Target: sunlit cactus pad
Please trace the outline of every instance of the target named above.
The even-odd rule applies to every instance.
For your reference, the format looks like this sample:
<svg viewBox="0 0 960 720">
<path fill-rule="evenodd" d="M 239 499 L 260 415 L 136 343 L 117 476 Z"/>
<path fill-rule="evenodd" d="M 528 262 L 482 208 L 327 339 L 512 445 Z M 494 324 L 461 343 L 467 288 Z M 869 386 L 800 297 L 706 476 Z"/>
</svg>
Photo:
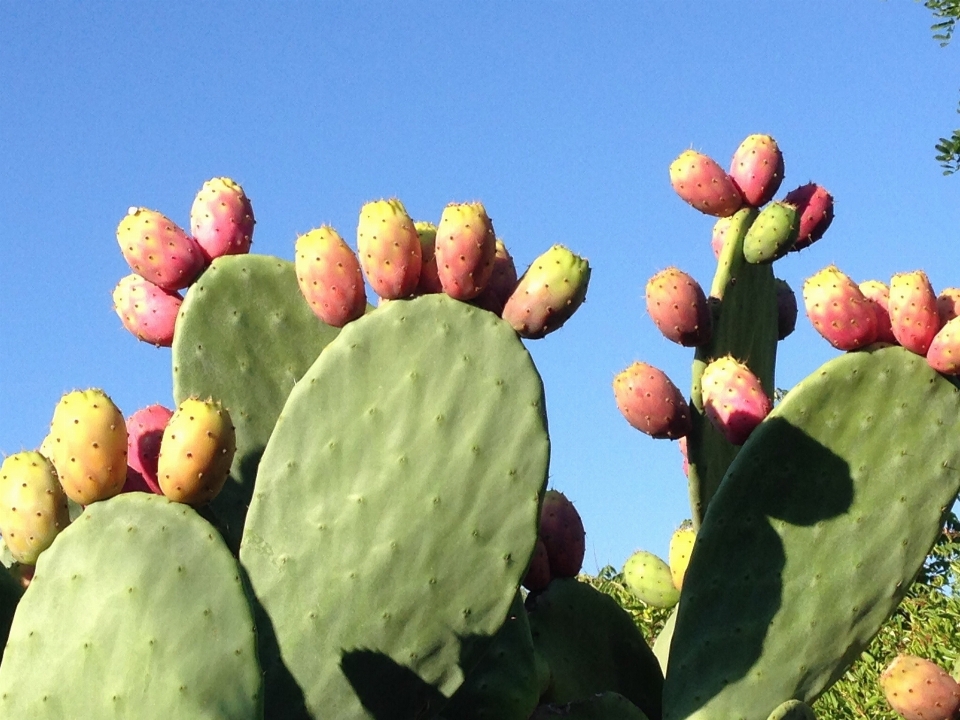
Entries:
<svg viewBox="0 0 960 720">
<path fill-rule="evenodd" d="M 280 654 L 312 717 L 371 717 L 374 703 L 387 703 L 391 717 L 425 717 L 455 691 L 487 641 L 503 623 L 535 545 L 541 493 L 546 483 L 549 451 L 542 381 L 515 331 L 491 313 L 439 294 L 392 302 L 346 326 L 291 392 L 262 458 L 240 554 L 276 634 Z M 288 690 L 267 693 L 267 714 L 271 717 L 300 717 Z M 268 679 L 284 672 L 275 658 L 263 658 Z"/>
<path fill-rule="evenodd" d="M 20 602 L 0 669 L 0 717 L 38 720 L 72 718 L 256 720 L 263 717 L 261 677 L 252 615 L 236 563 L 217 532 L 190 508 L 155 495 L 131 492 L 88 507 L 77 521 L 65 529 L 39 559 L 34 578 Z"/>
</svg>

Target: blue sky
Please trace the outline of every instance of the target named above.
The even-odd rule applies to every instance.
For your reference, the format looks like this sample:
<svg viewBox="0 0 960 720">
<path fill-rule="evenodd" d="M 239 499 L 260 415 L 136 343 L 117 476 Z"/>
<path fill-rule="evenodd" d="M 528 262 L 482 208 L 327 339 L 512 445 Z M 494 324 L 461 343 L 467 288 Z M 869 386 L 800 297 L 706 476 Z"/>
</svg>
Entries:
<svg viewBox="0 0 960 720">
<path fill-rule="evenodd" d="M 115 240 L 115 228 L 130 205 L 150 206 L 186 226 L 193 196 L 207 178 L 226 175 L 243 184 L 258 218 L 252 251 L 292 259 L 296 234 L 329 222 L 353 243 L 359 206 L 369 200 L 396 195 L 416 219 L 437 220 L 446 202 L 482 200 L 521 270 L 550 245 L 561 242 L 589 259 L 594 270 L 587 303 L 562 330 L 528 346 L 544 379 L 553 447 L 551 484 L 574 499 L 588 530 L 586 570 L 622 563 L 638 547 L 665 555 L 671 531 L 690 513 L 676 443 L 649 439 L 626 425 L 613 402 L 611 379 L 635 359 L 656 364 L 687 390 L 692 353 L 663 339 L 644 311 L 643 286 L 654 272 L 674 264 L 709 286 L 714 264 L 709 245 L 711 220 L 681 203 L 669 186 L 667 165 L 690 146 L 727 165 L 740 140 L 752 133 L 772 134 L 785 153 L 786 177 L 781 193 L 813 179 L 836 197 L 836 221 L 813 250 L 779 260 L 775 271 L 799 290 L 804 278 L 832 262 L 859 281 L 924 268 L 937 289 L 960 285 L 960 178 L 941 176 L 932 145 L 957 125 L 958 49 L 931 40 L 931 13 L 910 0 L 733 2 L 236 3 L 27 3 L 0 0 L 0 454 L 37 447 L 62 392 L 101 386 L 127 415 L 154 401 L 171 405 L 170 352 L 134 341 L 111 309 L 110 292 L 127 270 Z M 781 344 L 777 384 L 787 389 L 835 353 L 801 317 L 797 332 Z"/>
</svg>

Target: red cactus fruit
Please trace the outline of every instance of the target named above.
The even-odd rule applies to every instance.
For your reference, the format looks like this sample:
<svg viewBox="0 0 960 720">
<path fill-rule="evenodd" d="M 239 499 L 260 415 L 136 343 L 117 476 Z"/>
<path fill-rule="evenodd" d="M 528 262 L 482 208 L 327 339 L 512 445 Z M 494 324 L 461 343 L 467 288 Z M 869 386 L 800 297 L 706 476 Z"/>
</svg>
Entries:
<svg viewBox="0 0 960 720">
<path fill-rule="evenodd" d="M 687 435 L 691 428 L 691 417 L 689 407 L 683 395 L 665 373 L 652 365 L 640 362 L 635 362 L 615 377 L 613 387 L 617 406 L 629 424 L 636 429 L 655 438 L 677 439 Z"/>
<path fill-rule="evenodd" d="M 742 445 L 753 431 L 772 409 L 772 402 L 764 390 L 759 380 L 745 364 L 739 362 L 731 356 L 725 356 L 709 362 L 701 375 L 701 387 L 704 412 L 713 426 L 733 445 Z"/>
<path fill-rule="evenodd" d="M 796 295 L 790 285 L 784 280 L 776 277 L 775 281 L 778 315 L 778 340 L 783 340 L 794 332 L 798 313 L 798 305 Z"/>
<path fill-rule="evenodd" d="M 459 204 L 455 203 L 448 204 L 444 209 L 437 227 L 435 250 L 438 276 L 445 293 L 453 298 L 464 301 L 472 300 L 482 292 L 492 274 L 496 252 L 496 239 L 492 222 L 481 202 Z"/>
<path fill-rule="evenodd" d="M 711 246 L 715 259 L 719 260 L 726 239 L 726 235 L 732 223 L 732 218 L 730 216 L 718 218 L 713 227 L 711 239 Z"/>
<path fill-rule="evenodd" d="M 357 244 L 362 271 L 376 294 L 381 298 L 390 300 L 410 297 L 417 287 L 422 265 L 422 250 L 419 236 L 413 222 L 402 203 L 397 198 L 366 203 L 361 208 L 357 231 Z"/>
<path fill-rule="evenodd" d="M 685 436 L 678 439 L 678 445 L 682 458 L 682 470 L 685 476 L 689 477 L 689 463 L 687 443 L 687 438 Z"/>
<path fill-rule="evenodd" d="M 719 217 L 725 217 L 734 214 L 743 205 L 743 199 L 733 180 L 716 161 L 705 155 L 692 150 L 682 152 L 671 164 L 669 170 L 671 183 L 674 189 L 683 200 L 698 210 L 706 214 Z"/>
<path fill-rule="evenodd" d="M 549 562 L 551 577 L 574 577 L 580 572 L 585 552 L 585 533 L 581 517 L 570 500 L 561 492 L 549 489 L 545 494 L 541 510 L 539 537 L 545 547 Z"/>
<path fill-rule="evenodd" d="M 533 261 L 519 281 L 504 306 L 502 316 L 523 338 L 539 339 L 560 328 L 585 301 L 591 272 L 588 260 L 577 255 L 564 246 L 556 244 Z"/>
<path fill-rule="evenodd" d="M 807 279 L 803 287 L 803 297 L 807 316 L 821 336 L 836 348 L 845 351 L 854 350 L 877 341 L 877 316 L 873 306 L 868 302 L 857 284 L 835 266 L 831 265 Z"/>
<path fill-rule="evenodd" d="M 493 268 L 491 275 L 483 291 L 472 301 L 476 305 L 501 316 L 507 301 L 516 289 L 518 282 L 518 277 L 514 261 L 502 240 L 497 239 Z"/>
<path fill-rule="evenodd" d="M 880 684 L 886 699 L 892 709 L 906 720 L 952 720 L 960 707 L 960 685 L 943 669 L 929 660 L 906 654 L 901 654 L 896 656 L 880 675 Z"/>
<path fill-rule="evenodd" d="M 162 494 L 157 474 L 158 461 L 163 432 L 174 412 L 158 403 L 139 410 L 126 419 L 126 426 L 128 438 L 127 465 L 126 480 L 121 492 L 132 492 L 136 491 Z"/>
<path fill-rule="evenodd" d="M 546 589 L 552 579 L 550 564 L 546 546 L 542 540 L 538 538 L 528 569 L 521 583 L 526 589 L 532 592 L 538 592 Z"/>
<path fill-rule="evenodd" d="M 941 325 L 945 325 L 950 320 L 960 315 L 960 288 L 945 288 L 937 295 L 937 307 Z"/>
<path fill-rule="evenodd" d="M 126 276 L 119 281 L 112 294 L 114 309 L 126 329 L 141 341 L 147 342 L 159 347 L 170 347 L 173 341 L 176 321 L 183 299 L 179 293 L 162 288 L 134 273 Z"/>
<path fill-rule="evenodd" d="M 670 267 L 655 274 L 646 285 L 646 305 L 648 313 L 663 335 L 674 342 L 684 346 L 698 346 L 710 342 L 712 327 L 710 310 L 704 291 L 693 277 L 674 267 Z"/>
<path fill-rule="evenodd" d="M 942 326 L 933 339 L 926 354 L 926 358 L 930 366 L 937 371 L 947 375 L 960 375 L 960 317 L 955 317 Z"/>
<path fill-rule="evenodd" d="M 800 217 L 797 239 L 790 250 L 798 251 L 806 248 L 821 238 L 834 219 L 834 200 L 831 194 L 823 187 L 814 183 L 808 183 L 791 191 L 785 196 L 784 201 L 796 207 Z"/>
<path fill-rule="evenodd" d="M 167 290 L 174 291 L 186 288 L 196 279 L 206 266 L 207 262 L 197 242 L 175 223 L 158 212 L 144 208 L 131 207 L 118 226 L 116 235 L 122 254 L 134 272 L 149 281 Z"/>
<path fill-rule="evenodd" d="M 940 327 L 940 316 L 938 310 L 937 297 L 926 274 L 921 270 L 895 274 L 890 283 L 888 307 L 892 331 L 899 344 L 917 354 L 925 356 Z"/>
<path fill-rule="evenodd" d="M 220 256 L 247 253 L 251 247 L 255 221 L 251 202 L 239 184 L 226 176 L 207 180 L 195 197 L 190 214 L 191 233 L 209 262 Z"/>
<path fill-rule="evenodd" d="M 860 282 L 858 287 L 868 301 L 873 306 L 877 319 L 877 336 L 876 341 L 897 344 L 897 340 L 892 330 L 889 312 L 889 288 L 885 283 L 875 280 Z"/>
<path fill-rule="evenodd" d="M 356 255 L 334 228 L 328 226 L 322 226 L 298 237 L 295 246 L 295 270 L 299 288 L 315 315 L 328 325 L 339 328 L 363 315 L 367 307 L 366 291 L 359 261 Z"/>
<path fill-rule="evenodd" d="M 784 177 L 784 162 L 783 155 L 774 139 L 770 135 L 752 134 L 743 141 L 735 152 L 732 159 L 729 174 L 736 185 L 746 204 L 755 207 L 760 207 L 771 200 L 779 188 Z"/>
</svg>

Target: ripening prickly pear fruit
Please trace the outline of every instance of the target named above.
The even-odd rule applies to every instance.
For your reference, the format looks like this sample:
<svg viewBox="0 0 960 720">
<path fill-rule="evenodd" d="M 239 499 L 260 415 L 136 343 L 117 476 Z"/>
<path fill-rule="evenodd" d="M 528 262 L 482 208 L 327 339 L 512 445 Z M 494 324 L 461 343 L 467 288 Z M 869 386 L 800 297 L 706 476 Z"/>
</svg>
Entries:
<svg viewBox="0 0 960 720">
<path fill-rule="evenodd" d="M 885 283 L 875 280 L 862 281 L 858 286 L 864 296 L 874 309 L 877 320 L 877 332 L 876 341 L 894 344 L 898 344 L 892 330 L 889 312 L 889 288 Z"/>
<path fill-rule="evenodd" d="M 713 227 L 711 239 L 711 246 L 715 259 L 719 260 L 726 239 L 726 235 L 732 223 L 732 216 L 718 218 Z"/>
<path fill-rule="evenodd" d="M 795 251 L 805 249 L 821 238 L 834 219 L 834 200 L 831 194 L 823 187 L 814 183 L 808 183 L 789 192 L 785 197 L 783 201 L 796 207 L 800 217 L 796 241 L 791 249 Z"/>
<path fill-rule="evenodd" d="M 124 257 L 135 273 L 166 290 L 175 291 L 189 286 L 203 270 L 207 263 L 200 246 L 177 225 L 160 213 L 146 208 L 131 207 L 126 215 L 120 222 L 117 229 L 117 239 Z"/>
<path fill-rule="evenodd" d="M 171 500 L 197 506 L 208 502 L 218 495 L 226 482 L 236 449 L 235 429 L 228 411 L 217 401 L 210 399 L 204 401 L 197 398 L 188 398 L 180 404 L 170 419 L 163 433 L 158 462 L 158 479 L 163 494 Z"/>
<path fill-rule="evenodd" d="M 119 281 L 112 294 L 114 309 L 126 329 L 141 341 L 147 342 L 159 347 L 170 347 L 173 340 L 176 320 L 183 300 L 182 296 L 174 291 L 165 290 L 134 273 L 126 276 Z"/>
<path fill-rule="evenodd" d="M 784 162 L 783 155 L 777 143 L 771 136 L 762 134 L 752 134 L 743 141 L 734 153 L 731 163 L 729 174 L 743 197 L 745 204 L 759 208 L 771 200 L 779 188 L 784 177 Z"/>
<path fill-rule="evenodd" d="M 937 295 L 937 308 L 941 326 L 945 324 L 950 320 L 960 315 L 960 288 L 945 288 Z"/>
<path fill-rule="evenodd" d="M 674 586 L 669 566 L 660 558 L 653 553 L 638 550 L 627 559 L 622 570 L 626 586 L 644 603 L 651 606 L 661 608 L 670 608 L 677 604 L 680 598 L 680 591 Z"/>
<path fill-rule="evenodd" d="M 255 220 L 251 202 L 239 184 L 226 176 L 207 180 L 195 197 L 190 212 L 191 233 L 201 249 L 208 263 L 219 256 L 248 253 L 251 246 Z"/>
<path fill-rule="evenodd" d="M 678 439 L 678 447 L 681 453 L 682 461 L 681 469 L 685 477 L 689 477 L 689 461 L 687 443 L 687 438 L 685 436 Z"/>
<path fill-rule="evenodd" d="M 473 304 L 501 316 L 507 301 L 516 289 L 518 282 L 517 272 L 513 259 L 502 240 L 498 238 L 496 242 L 496 254 L 494 260 L 493 271 L 483 291 L 473 300 Z"/>
<path fill-rule="evenodd" d="M 325 225 L 297 237 L 295 245 L 295 272 L 300 290 L 315 315 L 328 325 L 340 328 L 363 315 L 367 306 L 366 291 L 359 261 L 356 255 L 334 228 Z"/>
<path fill-rule="evenodd" d="M 711 424 L 733 445 L 742 445 L 756 427 L 772 409 L 772 402 L 764 390 L 759 380 L 747 366 L 728 355 L 714 360 L 707 364 L 701 375 L 701 388 L 704 411 Z"/>
<path fill-rule="evenodd" d="M 502 317 L 525 339 L 539 339 L 558 329 L 572 316 L 585 300 L 591 272 L 588 261 L 561 245 L 554 245 L 534 261 L 521 278 L 504 306 Z"/>
<path fill-rule="evenodd" d="M 417 295 L 439 293 L 444 291 L 439 277 L 435 252 L 436 242 L 437 226 L 433 223 L 425 221 L 416 221 L 414 225 L 421 244 L 421 270 L 416 291 Z"/>
<path fill-rule="evenodd" d="M 396 198 L 369 202 L 361 207 L 357 231 L 357 243 L 360 264 L 364 275 L 377 295 L 384 299 L 398 299 L 408 297 L 416 290 L 422 266 L 422 250 L 419 236 L 412 220 L 400 200 Z"/>
<path fill-rule="evenodd" d="M 41 453 L 34 451 L 22 451 L 6 457 L 0 467 L 0 534 L 14 559 L 21 564 L 34 565 L 40 554 L 50 545 L 61 530 L 69 524 L 68 504 L 53 463 Z"/>
<path fill-rule="evenodd" d="M 663 335 L 674 342 L 687 347 L 703 345 L 710 341 L 712 330 L 711 314 L 705 293 L 697 281 L 691 276 L 675 267 L 670 267 L 655 274 L 647 283 L 645 292 L 647 312 Z"/>
<path fill-rule="evenodd" d="M 960 707 L 960 685 L 943 669 L 929 660 L 906 654 L 901 654 L 896 656 L 880 675 L 880 684 L 886 699 L 893 710 L 907 720 L 952 720 Z"/>
<path fill-rule="evenodd" d="M 764 264 L 772 262 L 784 256 L 795 245 L 799 224 L 799 217 L 796 207 L 785 202 L 775 201 L 763 208 L 748 229 L 744 238 L 743 249 L 745 259 L 752 264 Z"/>
<path fill-rule="evenodd" d="M 873 306 L 865 297 L 857 284 L 835 266 L 830 265 L 807 279 L 803 286 L 803 295 L 806 312 L 814 327 L 822 337 L 839 350 L 850 351 L 875 342 L 878 334 L 877 316 Z"/>
<path fill-rule="evenodd" d="M 663 371 L 647 363 L 635 362 L 615 377 L 613 387 L 616 403 L 622 414 L 631 426 L 652 437 L 675 439 L 685 437 L 691 431 L 691 417 L 689 407 L 682 393 Z"/>
<path fill-rule="evenodd" d="M 894 274 L 890 283 L 888 310 L 893 334 L 899 344 L 916 354 L 925 355 L 940 327 L 940 319 L 937 302 L 937 297 L 926 274 L 921 270 L 911 272 Z"/>
<path fill-rule="evenodd" d="M 786 281 L 775 277 L 775 282 L 778 316 L 778 340 L 782 340 L 794 332 L 798 313 L 798 307 L 796 295 L 792 288 Z"/>
<path fill-rule="evenodd" d="M 546 589 L 552 579 L 549 559 L 546 546 L 542 540 L 538 538 L 528 569 L 521 583 L 526 589 L 532 592 L 538 592 Z"/>
<path fill-rule="evenodd" d="M 468 301 L 477 297 L 484 288 L 492 273 L 496 249 L 496 239 L 492 222 L 481 202 L 459 204 L 451 203 L 444 208 L 437 229 L 435 253 L 439 278 L 445 294 L 459 300 Z"/>
<path fill-rule="evenodd" d="M 705 155 L 692 150 L 682 152 L 671 164 L 669 170 L 671 183 L 674 189 L 683 200 L 698 210 L 706 214 L 719 217 L 725 217 L 734 214 L 743 205 L 743 199 L 733 180 L 716 161 Z"/>
<path fill-rule="evenodd" d="M 549 489 L 545 494 L 541 509 L 539 529 L 539 539 L 544 543 L 549 561 L 551 577 L 575 577 L 581 570 L 585 549 L 585 533 L 581 517 L 570 500 L 561 492 Z"/>
<path fill-rule="evenodd" d="M 674 531 L 669 543 L 668 560 L 672 581 L 677 590 L 682 590 L 683 579 L 689 562 L 696 535 L 696 531 L 690 521 L 684 521 L 678 529 Z"/>
<path fill-rule="evenodd" d="M 153 404 L 137 411 L 126 419 L 128 441 L 127 460 L 127 477 L 121 492 L 146 492 L 156 494 L 162 494 L 157 473 L 161 442 L 164 430 L 174 412 L 160 404 Z"/>
<path fill-rule="evenodd" d="M 943 325 L 934 337 L 926 354 L 927 363 L 934 369 L 946 375 L 960 375 L 960 318 L 954 318 Z"/>
<path fill-rule="evenodd" d="M 126 480 L 128 439 L 124 417 L 110 397 L 100 389 L 89 389 L 82 391 L 73 391 L 64 395 L 55 408 L 46 445 L 66 495 L 79 505 L 86 505 L 115 496 L 120 492 Z"/>
</svg>

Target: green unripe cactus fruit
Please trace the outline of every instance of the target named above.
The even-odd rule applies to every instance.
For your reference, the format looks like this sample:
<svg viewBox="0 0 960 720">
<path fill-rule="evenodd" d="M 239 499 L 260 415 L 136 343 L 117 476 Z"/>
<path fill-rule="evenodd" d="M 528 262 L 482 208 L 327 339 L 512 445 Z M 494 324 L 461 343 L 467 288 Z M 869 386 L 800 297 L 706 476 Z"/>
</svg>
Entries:
<svg viewBox="0 0 960 720">
<path fill-rule="evenodd" d="M 670 608 L 678 603 L 680 596 L 680 592 L 674 584 L 669 565 L 656 555 L 646 551 L 639 550 L 633 553 L 624 564 L 623 571 L 624 578 L 628 588 L 644 603 L 651 606 L 661 608 Z"/>
<path fill-rule="evenodd" d="M 799 217 L 796 207 L 783 202 L 773 202 L 763 208 L 754 222 L 748 230 L 744 239 L 743 250 L 745 259 L 751 264 L 763 264 L 770 263 L 786 255 L 796 242 L 799 225 Z"/>
</svg>

